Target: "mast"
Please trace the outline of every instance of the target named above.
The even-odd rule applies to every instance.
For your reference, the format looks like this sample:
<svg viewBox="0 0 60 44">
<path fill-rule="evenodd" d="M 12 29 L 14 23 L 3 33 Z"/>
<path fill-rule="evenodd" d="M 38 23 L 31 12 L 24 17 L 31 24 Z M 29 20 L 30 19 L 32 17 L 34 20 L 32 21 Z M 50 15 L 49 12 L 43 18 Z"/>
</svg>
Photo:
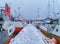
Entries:
<svg viewBox="0 0 60 44">
<path fill-rule="evenodd" d="M 53 18 L 57 17 L 56 16 L 55 11 L 55 0 L 51 0 L 53 1 L 53 5 L 52 3 L 53 7 L 52 9 L 53 13 Z M 48 16 L 46 17 L 50 18 L 50 0 L 48 0 Z"/>
<path fill-rule="evenodd" d="M 18 18 L 19 20 L 21 15 L 20 14 L 20 7 L 18 7 Z"/>
<path fill-rule="evenodd" d="M 38 11 L 38 19 L 39 17 L 39 7 L 37 13 Z"/>
<path fill-rule="evenodd" d="M 21 7 L 18 7 L 18 17 L 19 19 L 23 19 L 23 18 L 20 12 Z"/>
<path fill-rule="evenodd" d="M 53 0 L 53 18 L 57 17 L 56 16 L 55 11 L 55 0 Z"/>
<path fill-rule="evenodd" d="M 58 8 L 54 9 L 56 8 L 54 7 L 58 6 L 56 2 L 57 2 L 57 0 L 53 0 L 53 14 L 56 19 L 58 14 L 59 16 L 59 13 L 60 15 L 59 10 Z M 55 12 L 56 10 L 57 9 L 58 11 L 58 12 Z"/>
<path fill-rule="evenodd" d="M 49 2 L 51 1 L 48 0 L 48 16 L 47 16 L 49 19 L 50 11 L 50 3 Z"/>
</svg>

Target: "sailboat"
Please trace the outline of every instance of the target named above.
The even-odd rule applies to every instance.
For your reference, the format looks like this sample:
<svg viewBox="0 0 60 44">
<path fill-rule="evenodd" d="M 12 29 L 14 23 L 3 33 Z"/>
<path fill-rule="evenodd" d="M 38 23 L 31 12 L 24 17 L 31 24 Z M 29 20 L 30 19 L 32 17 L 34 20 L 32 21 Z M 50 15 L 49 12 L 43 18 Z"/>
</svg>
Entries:
<svg viewBox="0 0 60 44">
<path fill-rule="evenodd" d="M 43 28 L 42 26 L 41 28 L 43 33 L 43 32 L 45 35 L 48 36 L 49 38 L 56 38 L 56 40 L 59 42 L 57 44 L 60 44 L 60 24 L 59 24 L 59 20 L 60 18 L 56 18 L 57 16 L 56 16 L 56 13 L 55 14 L 54 7 L 53 7 L 53 15 L 55 15 L 55 18 L 52 18 L 51 21 L 52 21 L 52 24 L 49 24 L 47 27 L 45 27 L 46 29 Z M 54 6 L 55 3 L 55 0 L 53 0 L 53 6 Z M 49 9 L 48 9 L 48 13 L 49 13 Z M 48 0 L 49 1 L 49 0 Z M 49 4 L 48 4 L 49 5 Z M 48 6 L 49 7 L 49 6 Z M 48 14 L 49 15 L 49 14 Z M 55 22 L 56 21 L 56 22 Z M 46 26 L 46 25 L 45 25 Z M 47 31 L 46 30 L 47 30 Z M 51 32 L 50 32 L 51 31 Z"/>
<path fill-rule="evenodd" d="M 32 24 L 27 24 L 15 37 L 11 39 L 11 35 L 10 38 L 10 39 L 6 40 L 8 41 L 4 43 L 7 44 L 55 44 L 52 40 L 47 37 L 42 33 Z M 9 42 L 9 40 L 10 40 L 10 41 Z"/>
<path fill-rule="evenodd" d="M 23 28 L 25 24 L 23 23 L 26 21 L 22 20 L 11 20 L 12 17 L 11 16 L 10 9 L 7 3 L 6 4 L 4 8 L 3 10 L 2 8 L 2 13 L 0 15 L 3 15 L 1 16 L 0 17 L 1 18 L 3 19 L 3 22 L 0 21 L 1 26 L 2 24 L 0 31 L 0 40 L 1 44 L 5 44 L 3 43 L 10 37 L 12 36 L 10 35 L 17 35 Z M 0 12 L 1 12 L 1 11 L 0 10 Z"/>
</svg>

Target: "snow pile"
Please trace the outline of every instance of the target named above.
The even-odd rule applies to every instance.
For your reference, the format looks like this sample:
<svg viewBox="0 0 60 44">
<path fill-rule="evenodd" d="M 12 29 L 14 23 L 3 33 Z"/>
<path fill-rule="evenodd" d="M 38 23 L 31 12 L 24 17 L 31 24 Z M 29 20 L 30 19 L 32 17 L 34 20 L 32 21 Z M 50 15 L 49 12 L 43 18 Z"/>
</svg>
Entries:
<svg viewBox="0 0 60 44">
<path fill-rule="evenodd" d="M 43 40 L 42 39 L 48 38 L 46 36 L 41 33 L 38 29 L 31 24 L 28 24 L 16 37 L 15 38 L 11 40 L 10 44 L 45 44 Z"/>
</svg>

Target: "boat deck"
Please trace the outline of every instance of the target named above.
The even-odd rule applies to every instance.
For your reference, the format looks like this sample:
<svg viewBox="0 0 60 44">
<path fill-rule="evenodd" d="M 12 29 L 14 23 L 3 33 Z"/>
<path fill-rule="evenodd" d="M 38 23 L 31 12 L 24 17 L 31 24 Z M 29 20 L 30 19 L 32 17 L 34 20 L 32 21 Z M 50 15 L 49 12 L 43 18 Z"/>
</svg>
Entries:
<svg viewBox="0 0 60 44">
<path fill-rule="evenodd" d="M 43 35 L 44 33 L 47 37 L 51 38 L 55 38 L 58 42 L 57 44 L 60 44 L 60 37 L 56 36 L 52 34 L 50 34 L 47 32 L 43 30 L 42 29 Z"/>
</svg>

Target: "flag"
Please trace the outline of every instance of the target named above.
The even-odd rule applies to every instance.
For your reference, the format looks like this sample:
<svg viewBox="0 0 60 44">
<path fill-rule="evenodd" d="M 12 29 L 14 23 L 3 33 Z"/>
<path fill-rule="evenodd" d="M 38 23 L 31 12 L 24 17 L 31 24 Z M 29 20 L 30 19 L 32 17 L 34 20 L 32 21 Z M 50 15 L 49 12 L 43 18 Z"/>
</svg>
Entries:
<svg viewBox="0 0 60 44">
<path fill-rule="evenodd" d="M 5 11 L 6 15 L 9 19 L 11 18 L 10 9 L 7 3 L 6 3 L 5 7 Z"/>
</svg>

